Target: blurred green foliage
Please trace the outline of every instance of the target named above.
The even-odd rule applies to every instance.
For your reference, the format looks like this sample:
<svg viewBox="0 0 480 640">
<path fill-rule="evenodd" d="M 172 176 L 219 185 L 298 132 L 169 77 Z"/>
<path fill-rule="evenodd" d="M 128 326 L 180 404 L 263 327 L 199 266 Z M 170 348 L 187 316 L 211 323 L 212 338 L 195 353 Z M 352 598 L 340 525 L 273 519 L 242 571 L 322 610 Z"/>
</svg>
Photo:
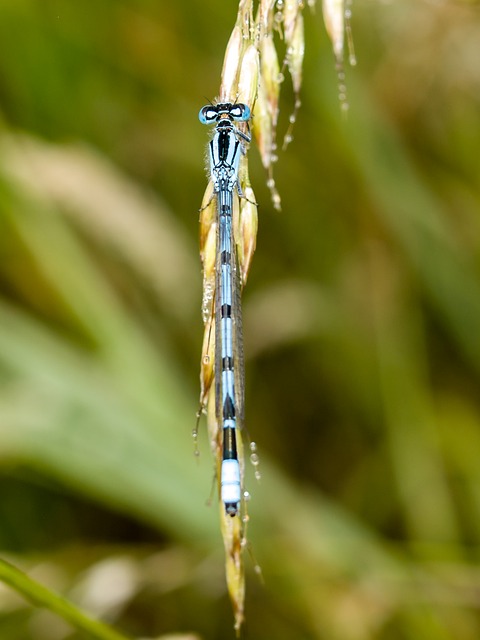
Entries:
<svg viewBox="0 0 480 640">
<path fill-rule="evenodd" d="M 291 146 L 279 159 L 276 176 L 284 211 L 273 213 L 257 153 L 251 149 L 251 178 L 261 207 L 258 249 L 243 300 L 247 375 L 246 423 L 262 454 L 262 482 L 252 480 L 249 536 L 266 583 L 248 577 L 246 636 L 252 639 L 424 640 L 473 640 L 479 637 L 480 449 L 480 120 L 479 11 L 475 2 L 355 2 L 353 27 L 359 66 L 347 72 L 350 109 L 347 120 L 341 118 L 333 59 L 319 11 L 306 16 L 307 44 L 302 105 Z M 191 436 L 197 405 L 202 326 L 200 314 L 201 280 L 197 248 L 197 212 L 206 182 L 204 166 L 205 131 L 195 118 L 199 107 L 217 91 L 224 49 L 235 19 L 236 3 L 126 0 L 75 3 L 58 0 L 4 0 L 0 5 L 0 288 L 0 544 L 5 554 L 41 581 L 135 637 L 153 637 L 175 632 L 207 640 L 233 637 L 216 508 L 206 508 L 214 471 L 204 433 L 200 463 L 195 463 Z M 76 637 L 65 623 L 31 607 L 5 588 L 0 591 L 0 637 L 5 640 L 58 640 Z M 279 131 L 285 130 L 293 99 L 286 81 Z"/>
</svg>

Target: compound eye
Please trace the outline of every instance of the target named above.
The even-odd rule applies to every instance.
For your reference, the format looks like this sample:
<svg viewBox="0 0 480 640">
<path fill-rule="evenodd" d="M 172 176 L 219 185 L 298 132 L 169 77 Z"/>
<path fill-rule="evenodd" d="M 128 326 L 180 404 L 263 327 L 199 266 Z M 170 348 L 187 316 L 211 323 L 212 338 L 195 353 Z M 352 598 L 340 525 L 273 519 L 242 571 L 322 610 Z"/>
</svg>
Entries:
<svg viewBox="0 0 480 640">
<path fill-rule="evenodd" d="M 242 121 L 246 122 L 250 119 L 251 113 L 250 109 L 247 105 L 240 103 L 232 106 L 231 111 L 230 109 L 230 114 L 233 119 L 237 121 Z"/>
<path fill-rule="evenodd" d="M 209 124 L 215 121 L 218 116 L 218 112 L 216 108 L 211 105 L 207 105 L 202 108 L 199 113 L 199 119 L 202 124 Z"/>
</svg>

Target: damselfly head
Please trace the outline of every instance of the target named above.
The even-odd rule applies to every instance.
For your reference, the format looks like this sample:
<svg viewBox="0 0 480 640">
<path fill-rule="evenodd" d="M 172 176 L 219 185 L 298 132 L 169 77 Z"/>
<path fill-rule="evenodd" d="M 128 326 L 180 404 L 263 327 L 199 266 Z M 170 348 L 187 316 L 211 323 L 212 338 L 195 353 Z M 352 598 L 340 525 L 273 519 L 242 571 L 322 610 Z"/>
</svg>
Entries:
<svg viewBox="0 0 480 640">
<path fill-rule="evenodd" d="M 240 103 L 220 103 L 216 105 L 207 105 L 202 108 L 199 113 L 199 119 L 202 124 L 212 124 L 222 119 L 233 121 L 247 122 L 251 116 L 251 111 L 247 104 Z"/>
</svg>

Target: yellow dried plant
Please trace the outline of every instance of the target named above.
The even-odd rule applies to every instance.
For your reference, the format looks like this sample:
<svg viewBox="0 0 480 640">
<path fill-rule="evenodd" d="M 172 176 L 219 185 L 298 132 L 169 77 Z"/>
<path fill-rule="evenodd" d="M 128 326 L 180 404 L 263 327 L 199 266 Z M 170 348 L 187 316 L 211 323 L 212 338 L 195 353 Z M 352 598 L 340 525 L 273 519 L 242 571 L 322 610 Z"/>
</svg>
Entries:
<svg viewBox="0 0 480 640">
<path fill-rule="evenodd" d="M 303 11 L 305 3 L 301 0 L 261 0 L 254 5 L 253 0 L 240 0 L 236 21 L 225 52 L 218 103 L 242 103 L 248 105 L 252 114 L 252 129 L 267 176 L 267 182 L 275 209 L 280 209 L 281 203 L 273 175 L 273 166 L 277 159 L 277 131 L 280 92 L 286 69 L 290 75 L 295 99 L 294 108 L 284 140 L 284 148 L 292 139 L 292 128 L 299 110 L 303 60 L 305 48 Z M 202 313 L 205 327 L 201 365 L 201 413 L 206 413 L 211 446 L 216 462 L 217 483 L 220 491 L 220 473 L 222 461 L 222 425 L 218 423 L 215 393 L 215 283 L 217 228 L 216 202 L 212 181 L 206 190 L 200 211 L 200 252 L 203 268 L 203 294 Z M 238 437 L 238 455 L 243 493 L 240 517 L 230 517 L 220 500 L 220 521 L 225 550 L 227 584 L 234 611 L 235 627 L 238 633 L 244 620 L 245 579 L 244 575 L 243 552 L 246 545 L 246 501 L 248 494 L 244 490 L 244 450 L 239 432 Z M 240 289 L 246 283 L 256 245 L 258 218 L 256 199 L 249 179 L 248 154 L 242 154 L 238 174 L 240 188 L 233 195 L 233 234 L 238 265 Z M 331 38 L 339 77 L 339 85 L 343 85 L 343 45 L 345 34 L 350 38 L 349 16 L 350 6 L 343 0 L 323 0 L 323 12 L 328 34 Z M 255 477 L 260 478 L 255 444 L 251 443 L 251 459 L 255 468 Z M 245 133 L 248 125 L 239 122 L 239 130 Z M 314 1 L 309 0 L 308 5 L 313 9 Z M 353 47 L 350 59 L 354 64 Z M 346 98 L 340 102 L 346 106 Z M 243 406 L 239 411 L 243 415 Z"/>
</svg>

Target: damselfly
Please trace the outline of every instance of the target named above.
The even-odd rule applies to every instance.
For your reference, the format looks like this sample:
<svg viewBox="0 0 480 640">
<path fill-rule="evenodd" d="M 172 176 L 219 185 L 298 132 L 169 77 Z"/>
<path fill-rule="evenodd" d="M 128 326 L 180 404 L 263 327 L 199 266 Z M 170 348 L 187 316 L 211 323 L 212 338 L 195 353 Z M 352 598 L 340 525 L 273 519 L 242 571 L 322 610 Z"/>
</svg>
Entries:
<svg viewBox="0 0 480 640">
<path fill-rule="evenodd" d="M 248 105 L 240 103 L 221 103 L 203 107 L 198 114 L 202 124 L 215 124 L 215 132 L 209 144 L 209 170 L 213 188 L 212 198 L 216 198 L 216 214 L 217 230 L 214 305 L 215 325 L 215 401 L 217 422 L 222 434 L 222 456 L 220 485 L 221 499 L 228 515 L 235 516 L 240 512 L 242 482 L 237 443 L 237 429 L 241 428 L 243 419 L 244 374 L 240 294 L 240 275 L 234 235 L 234 198 L 243 197 L 239 175 L 241 156 L 246 153 L 245 143 L 250 143 L 248 124 L 251 114 Z M 245 131 L 240 130 L 235 123 L 244 123 Z"/>
</svg>

